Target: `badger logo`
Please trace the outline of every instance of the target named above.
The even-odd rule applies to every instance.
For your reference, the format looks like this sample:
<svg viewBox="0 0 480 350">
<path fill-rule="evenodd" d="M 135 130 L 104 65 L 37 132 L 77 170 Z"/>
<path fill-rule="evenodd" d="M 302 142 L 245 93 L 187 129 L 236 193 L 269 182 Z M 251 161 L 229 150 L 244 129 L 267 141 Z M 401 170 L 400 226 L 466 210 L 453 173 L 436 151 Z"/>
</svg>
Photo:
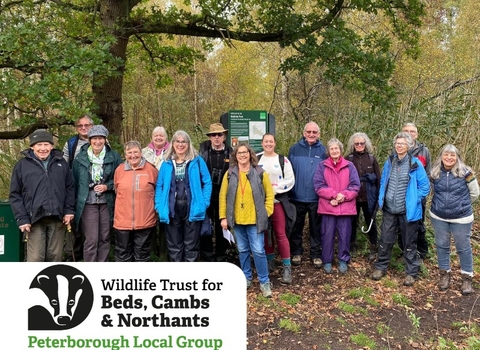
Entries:
<svg viewBox="0 0 480 350">
<path fill-rule="evenodd" d="M 30 285 L 30 307 L 28 311 L 28 330 L 61 330 L 74 328 L 84 321 L 90 312 L 93 304 L 93 289 L 88 279 L 82 272 L 77 269 L 67 265 L 57 265 L 46 268 L 37 274 Z"/>
</svg>

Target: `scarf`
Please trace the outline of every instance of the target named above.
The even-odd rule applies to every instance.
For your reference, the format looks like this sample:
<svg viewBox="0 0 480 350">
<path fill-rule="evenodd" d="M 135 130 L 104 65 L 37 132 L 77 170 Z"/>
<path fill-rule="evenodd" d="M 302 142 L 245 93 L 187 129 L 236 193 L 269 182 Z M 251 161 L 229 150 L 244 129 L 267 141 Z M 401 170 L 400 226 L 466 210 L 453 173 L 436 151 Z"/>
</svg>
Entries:
<svg viewBox="0 0 480 350">
<path fill-rule="evenodd" d="M 106 152 L 106 150 L 105 145 L 99 155 L 97 156 L 93 153 L 93 149 L 90 145 L 87 150 L 88 157 L 91 164 L 91 174 L 93 183 L 97 184 L 101 182 L 103 178 L 103 165 Z"/>
</svg>

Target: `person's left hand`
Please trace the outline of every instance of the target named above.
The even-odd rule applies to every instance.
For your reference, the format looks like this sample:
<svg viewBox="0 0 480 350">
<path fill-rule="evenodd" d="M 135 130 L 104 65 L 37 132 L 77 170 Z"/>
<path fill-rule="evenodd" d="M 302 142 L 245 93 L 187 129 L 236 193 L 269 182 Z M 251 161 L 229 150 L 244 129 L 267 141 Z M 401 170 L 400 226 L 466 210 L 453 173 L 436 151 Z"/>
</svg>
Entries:
<svg viewBox="0 0 480 350">
<path fill-rule="evenodd" d="M 68 226 L 72 220 L 73 220 L 74 216 L 73 214 L 66 214 L 68 215 L 64 215 L 63 219 L 63 223 Z"/>
</svg>

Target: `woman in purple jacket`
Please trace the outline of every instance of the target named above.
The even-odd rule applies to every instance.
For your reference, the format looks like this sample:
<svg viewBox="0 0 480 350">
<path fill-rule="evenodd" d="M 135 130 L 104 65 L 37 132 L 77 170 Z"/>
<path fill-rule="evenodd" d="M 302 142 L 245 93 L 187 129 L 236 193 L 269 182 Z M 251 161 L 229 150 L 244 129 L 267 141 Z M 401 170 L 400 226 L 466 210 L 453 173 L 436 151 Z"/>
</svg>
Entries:
<svg viewBox="0 0 480 350">
<path fill-rule="evenodd" d="M 328 274 L 332 273 L 332 268 L 335 234 L 338 230 L 338 255 L 339 263 L 338 268 L 340 273 L 345 273 L 349 270 L 347 264 L 350 259 L 350 250 L 351 224 L 352 216 L 356 215 L 356 198 L 358 194 L 360 186 L 360 182 L 357 170 L 353 164 L 342 157 L 343 149 L 343 145 L 337 138 L 331 138 L 327 144 L 327 152 L 328 158 L 320 163 L 317 168 L 314 177 L 314 185 L 315 191 L 319 197 L 318 209 L 318 213 L 322 215 L 321 232 L 323 269 Z"/>
</svg>

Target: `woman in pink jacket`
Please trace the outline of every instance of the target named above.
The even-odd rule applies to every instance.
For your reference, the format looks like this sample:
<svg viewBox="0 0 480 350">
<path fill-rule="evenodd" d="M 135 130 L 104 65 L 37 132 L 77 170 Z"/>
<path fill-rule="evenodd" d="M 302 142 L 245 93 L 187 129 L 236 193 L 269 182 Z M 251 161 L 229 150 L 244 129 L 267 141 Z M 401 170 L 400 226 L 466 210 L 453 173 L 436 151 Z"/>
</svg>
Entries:
<svg viewBox="0 0 480 350">
<path fill-rule="evenodd" d="M 314 177 L 314 187 L 316 192 L 319 197 L 318 209 L 318 213 L 322 215 L 321 230 L 323 270 L 328 274 L 332 273 L 332 267 L 335 237 L 335 233 L 338 232 L 338 257 L 339 261 L 338 268 L 340 273 L 346 273 L 349 269 L 347 264 L 350 259 L 350 248 L 351 224 L 352 216 L 356 215 L 356 199 L 360 186 L 360 182 L 357 170 L 351 162 L 343 158 L 343 145 L 337 138 L 331 138 L 327 144 L 327 152 L 328 158 L 320 163 L 317 168 Z"/>
</svg>

